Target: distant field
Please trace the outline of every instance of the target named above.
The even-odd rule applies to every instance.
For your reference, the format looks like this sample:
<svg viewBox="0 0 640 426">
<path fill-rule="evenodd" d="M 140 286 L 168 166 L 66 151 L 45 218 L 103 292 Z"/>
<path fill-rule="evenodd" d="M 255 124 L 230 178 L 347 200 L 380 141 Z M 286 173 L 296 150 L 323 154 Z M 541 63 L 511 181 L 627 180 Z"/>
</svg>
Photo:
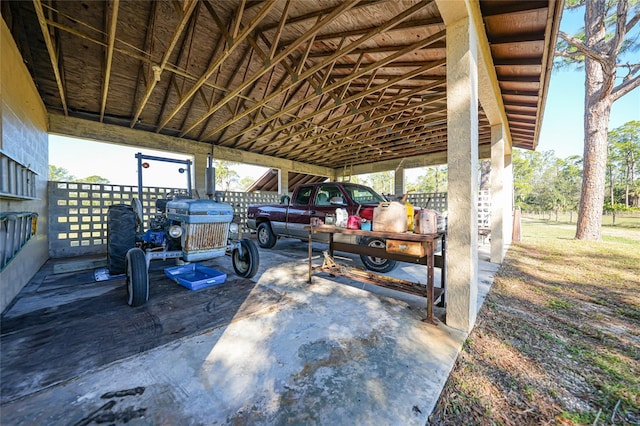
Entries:
<svg viewBox="0 0 640 426">
<path fill-rule="evenodd" d="M 613 215 L 604 215 L 602 223 L 604 227 L 611 227 L 611 226 L 627 228 L 640 228 L 640 214 L 617 214 L 615 218 L 615 225 L 613 225 Z M 568 213 L 560 213 L 556 222 L 556 216 L 554 212 L 550 214 L 546 213 L 541 215 L 535 214 L 523 213 L 522 218 L 532 219 L 538 221 L 547 221 L 551 223 L 557 223 L 575 224 L 577 220 L 577 213 L 573 212 L 573 216 Z"/>
</svg>

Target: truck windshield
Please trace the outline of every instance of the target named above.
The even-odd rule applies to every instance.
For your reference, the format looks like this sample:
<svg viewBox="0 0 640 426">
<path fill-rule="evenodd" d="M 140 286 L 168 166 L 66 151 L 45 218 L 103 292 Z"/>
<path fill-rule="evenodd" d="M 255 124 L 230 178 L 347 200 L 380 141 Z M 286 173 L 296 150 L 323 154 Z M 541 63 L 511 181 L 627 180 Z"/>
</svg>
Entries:
<svg viewBox="0 0 640 426">
<path fill-rule="evenodd" d="M 368 204 L 384 202 L 386 201 L 383 197 L 372 189 L 364 186 L 350 185 L 344 185 L 344 189 L 349 193 L 351 199 L 355 202 L 359 204 Z"/>
</svg>

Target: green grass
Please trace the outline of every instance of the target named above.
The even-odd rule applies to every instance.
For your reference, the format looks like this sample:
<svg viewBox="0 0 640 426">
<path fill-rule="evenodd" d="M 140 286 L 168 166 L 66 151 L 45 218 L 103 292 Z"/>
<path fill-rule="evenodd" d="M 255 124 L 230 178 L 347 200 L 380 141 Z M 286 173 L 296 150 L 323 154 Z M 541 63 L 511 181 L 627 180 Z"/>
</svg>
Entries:
<svg viewBox="0 0 640 426">
<path fill-rule="evenodd" d="M 640 218 L 631 217 L 626 221 L 617 220 L 618 226 L 603 226 L 602 231 L 603 240 L 596 242 L 575 240 L 575 224 L 524 217 L 522 223 L 522 241 L 512 245 L 479 314 L 476 326 L 466 342 L 434 413 L 434 424 L 593 424 L 598 417 L 598 424 L 640 424 L 640 304 Z"/>
</svg>

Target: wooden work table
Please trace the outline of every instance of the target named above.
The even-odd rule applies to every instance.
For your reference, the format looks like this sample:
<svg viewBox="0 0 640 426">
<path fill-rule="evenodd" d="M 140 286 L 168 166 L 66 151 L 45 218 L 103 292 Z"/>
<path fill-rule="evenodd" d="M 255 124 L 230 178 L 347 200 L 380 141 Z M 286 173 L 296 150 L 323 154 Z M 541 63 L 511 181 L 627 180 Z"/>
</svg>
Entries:
<svg viewBox="0 0 640 426">
<path fill-rule="evenodd" d="M 337 275 L 344 275 L 357 280 L 427 298 L 427 322 L 437 323 L 433 316 L 433 305 L 436 300 L 440 299 L 438 306 L 444 307 L 446 247 L 446 233 L 424 234 L 383 232 L 349 229 L 324 224 L 317 226 L 308 226 L 309 236 L 309 283 L 312 283 L 312 273 L 314 269 Z M 371 272 L 359 271 L 355 272 L 336 264 L 333 260 L 333 251 L 339 251 L 411 263 L 427 265 L 426 285 L 379 275 Z M 421 247 L 421 254 L 411 254 L 387 251 L 387 248 L 334 241 L 334 234 L 356 235 L 362 237 L 376 237 L 397 242 L 419 243 Z M 312 233 L 329 233 L 329 259 L 322 266 L 312 267 Z M 441 288 L 434 288 L 434 267 L 441 267 Z M 442 240 L 442 250 L 440 255 L 434 255 L 438 240 Z"/>
</svg>

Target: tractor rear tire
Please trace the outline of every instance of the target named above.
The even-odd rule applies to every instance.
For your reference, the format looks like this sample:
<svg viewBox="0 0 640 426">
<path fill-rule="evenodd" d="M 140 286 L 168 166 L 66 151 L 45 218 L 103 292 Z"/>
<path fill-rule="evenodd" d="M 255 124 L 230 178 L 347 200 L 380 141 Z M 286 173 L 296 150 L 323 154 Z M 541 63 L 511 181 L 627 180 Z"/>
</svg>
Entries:
<svg viewBox="0 0 640 426">
<path fill-rule="evenodd" d="M 143 305 L 147 302 L 149 295 L 149 283 L 147 266 L 144 252 L 139 248 L 133 248 L 126 253 L 126 282 L 128 305 L 135 307 Z"/>
<path fill-rule="evenodd" d="M 121 204 L 110 206 L 108 210 L 107 229 L 107 263 L 110 275 L 124 274 L 125 270 L 125 259 L 128 251 L 135 246 L 136 220 L 136 215 L 132 206 Z"/>
</svg>

